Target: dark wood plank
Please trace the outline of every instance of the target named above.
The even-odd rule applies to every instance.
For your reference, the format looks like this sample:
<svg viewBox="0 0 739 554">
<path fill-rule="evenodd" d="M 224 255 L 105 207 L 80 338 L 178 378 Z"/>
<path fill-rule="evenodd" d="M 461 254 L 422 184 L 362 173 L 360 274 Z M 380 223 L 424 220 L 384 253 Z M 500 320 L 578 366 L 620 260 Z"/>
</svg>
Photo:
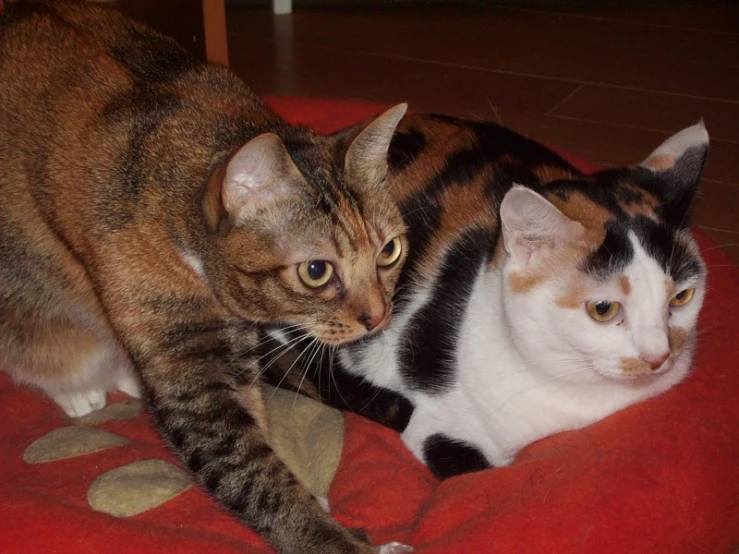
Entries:
<svg viewBox="0 0 739 554">
<path fill-rule="evenodd" d="M 577 91 L 553 111 L 552 114 L 591 121 L 637 127 L 669 132 L 678 130 L 674 128 L 676 122 L 683 121 L 682 125 L 687 126 L 703 118 L 712 138 L 739 142 L 739 102 L 716 101 L 650 92 L 629 90 L 598 85 L 586 85 Z"/>
<path fill-rule="evenodd" d="M 427 111 L 445 111 L 470 117 L 493 118 L 496 105 L 511 106 L 527 110 L 547 111 L 559 103 L 575 90 L 576 84 L 541 78 L 507 74 L 457 67 L 415 62 L 283 41 L 275 42 L 231 34 L 231 68 L 246 80 L 258 93 L 273 94 L 336 97 L 373 100 L 391 103 L 408 101 L 413 109 Z"/>
<path fill-rule="evenodd" d="M 674 56 L 668 44 L 647 48 L 638 44 L 631 46 L 627 35 L 618 40 L 615 33 L 603 44 L 593 42 L 587 20 L 574 20 L 578 24 L 568 33 L 557 33 L 561 22 L 553 15 L 548 25 L 537 13 L 534 22 L 530 14 L 514 12 L 507 16 L 467 7 L 450 12 L 446 9 L 430 9 L 419 12 L 404 10 L 377 13 L 373 11 L 347 10 L 336 13 L 318 11 L 298 12 L 291 17 L 293 42 L 379 55 L 394 58 L 545 77 L 583 83 L 598 83 L 644 90 L 652 90 L 700 97 L 735 100 L 735 91 L 739 89 L 739 65 L 721 65 L 680 59 Z M 260 12 L 234 10 L 231 29 L 242 28 L 238 33 L 269 38 L 271 26 L 260 24 Z M 728 47 L 723 49 L 734 53 L 737 49 Z"/>
<path fill-rule="evenodd" d="M 571 9 L 537 9 L 537 0 L 497 1 L 506 6 L 439 6 L 435 3 L 413 4 L 412 9 L 398 8 L 299 9 L 291 16 L 275 17 L 264 10 L 229 8 L 228 20 L 233 68 L 260 93 L 364 99 L 387 103 L 409 101 L 413 109 L 497 120 L 528 136 L 607 166 L 637 163 L 670 134 L 705 117 L 713 142 L 702 190 L 694 210 L 694 219 L 722 244 L 739 243 L 739 218 L 733 217 L 733 207 L 739 205 L 739 80 L 739 3 L 731 8 L 703 4 L 686 9 L 602 8 L 603 1 Z M 728 246 L 735 259 L 739 259 L 739 246 Z"/>
</svg>

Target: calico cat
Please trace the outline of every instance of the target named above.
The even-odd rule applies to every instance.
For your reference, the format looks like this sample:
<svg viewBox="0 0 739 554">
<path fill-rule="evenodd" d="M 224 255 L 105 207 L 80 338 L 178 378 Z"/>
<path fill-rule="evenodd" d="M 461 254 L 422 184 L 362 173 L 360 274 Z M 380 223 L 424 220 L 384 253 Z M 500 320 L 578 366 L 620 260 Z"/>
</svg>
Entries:
<svg viewBox="0 0 739 554">
<path fill-rule="evenodd" d="M 698 185 L 708 150 L 708 136 L 702 122 L 675 134 L 638 165 L 583 174 L 551 150 L 498 125 L 430 115 L 410 115 L 403 120 L 390 148 L 390 184 L 409 230 L 409 255 L 396 293 L 394 321 L 384 333 L 343 348 L 330 380 L 325 370 L 313 374 L 324 396 L 340 407 L 353 409 L 398 429 L 409 448 L 441 478 L 511 462 L 520 449 L 539 438 L 565 430 L 581 428 L 627 406 L 663 392 L 682 380 L 689 370 L 696 340 L 696 323 L 705 292 L 706 269 L 688 229 L 687 213 Z"/>
<path fill-rule="evenodd" d="M 197 63 L 176 43 L 107 9 L 58 1 L 8 3 L 0 16 L 0 352 L 0 365 L 16 380 L 44 390 L 72 417 L 103 406 L 106 391 L 117 388 L 144 398 L 155 424 L 176 454 L 204 486 L 228 510 L 285 553 L 336 554 L 409 551 L 395 542 L 376 549 L 358 532 L 347 530 L 331 519 L 270 449 L 260 386 L 262 323 L 278 321 L 303 327 L 318 341 L 334 345 L 379 331 L 390 321 L 392 292 L 405 256 L 404 223 L 387 192 L 387 147 L 406 105 L 396 106 L 362 128 L 329 138 L 283 122 L 225 68 Z"/>
</svg>

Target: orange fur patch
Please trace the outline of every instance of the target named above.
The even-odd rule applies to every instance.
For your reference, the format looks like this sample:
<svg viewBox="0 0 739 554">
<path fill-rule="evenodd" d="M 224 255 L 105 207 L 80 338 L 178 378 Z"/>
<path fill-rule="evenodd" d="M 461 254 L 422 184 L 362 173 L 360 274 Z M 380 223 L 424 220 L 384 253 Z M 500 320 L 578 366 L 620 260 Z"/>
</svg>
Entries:
<svg viewBox="0 0 739 554">
<path fill-rule="evenodd" d="M 621 275 L 618 280 L 619 285 L 624 295 L 629 295 L 632 289 L 631 286 L 630 281 L 628 277 L 624 275 Z"/>
<path fill-rule="evenodd" d="M 578 309 L 582 307 L 582 302 L 586 295 L 585 284 L 584 279 L 580 278 L 573 281 L 568 282 L 568 289 L 566 293 L 557 297 L 555 301 L 558 306 L 567 309 Z"/>
<path fill-rule="evenodd" d="M 532 289 L 546 280 L 542 274 L 528 274 L 523 272 L 516 271 L 509 273 L 508 280 L 508 285 L 511 291 L 515 294 L 525 294 L 531 291 Z"/>
<path fill-rule="evenodd" d="M 665 283 L 666 293 L 668 298 L 672 298 L 677 292 L 677 287 L 675 283 L 672 278 L 668 276 L 665 279 Z"/>
<path fill-rule="evenodd" d="M 649 365 L 640 359 L 631 357 L 620 358 L 619 366 L 622 373 L 629 376 L 644 375 L 651 374 L 651 369 Z"/>
<path fill-rule="evenodd" d="M 621 183 L 622 186 L 630 191 L 636 196 L 641 197 L 641 201 L 637 200 L 619 204 L 625 212 L 632 216 L 644 216 L 657 221 L 657 216 L 655 211 L 659 205 L 659 201 L 655 196 L 641 188 L 629 183 Z"/>
<path fill-rule="evenodd" d="M 677 352 L 681 350 L 684 344 L 688 334 L 686 329 L 679 327 L 669 327 L 668 336 L 669 344 L 671 352 Z"/>
<path fill-rule="evenodd" d="M 676 161 L 674 157 L 666 154 L 662 154 L 660 155 L 652 156 L 645 161 L 643 165 L 655 171 L 660 171 L 667 170 L 673 167 Z"/>
</svg>

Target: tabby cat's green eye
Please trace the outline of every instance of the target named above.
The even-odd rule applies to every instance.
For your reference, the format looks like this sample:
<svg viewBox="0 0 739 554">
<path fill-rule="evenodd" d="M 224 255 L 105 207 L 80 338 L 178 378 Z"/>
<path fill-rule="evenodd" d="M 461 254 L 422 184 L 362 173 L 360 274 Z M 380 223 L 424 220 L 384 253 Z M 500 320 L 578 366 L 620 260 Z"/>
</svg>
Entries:
<svg viewBox="0 0 739 554">
<path fill-rule="evenodd" d="M 591 301 L 586 304 L 586 309 L 591 318 L 599 322 L 606 322 L 612 320 L 619 312 L 622 305 L 618 302 L 613 302 L 601 300 L 602 301 Z"/>
<path fill-rule="evenodd" d="M 318 288 L 326 284 L 333 277 L 334 270 L 333 266 L 328 262 L 321 260 L 309 260 L 298 265 L 298 274 L 302 282 L 307 286 L 311 288 Z"/>
<path fill-rule="evenodd" d="M 384 246 L 377 258 L 377 265 L 383 267 L 390 266 L 398 260 L 402 251 L 402 244 L 399 237 L 395 237 Z"/>
<path fill-rule="evenodd" d="M 677 307 L 682 306 L 688 303 L 692 298 L 694 294 L 695 290 L 694 288 L 690 288 L 682 290 L 678 293 L 670 300 L 669 304 L 673 307 Z"/>
</svg>

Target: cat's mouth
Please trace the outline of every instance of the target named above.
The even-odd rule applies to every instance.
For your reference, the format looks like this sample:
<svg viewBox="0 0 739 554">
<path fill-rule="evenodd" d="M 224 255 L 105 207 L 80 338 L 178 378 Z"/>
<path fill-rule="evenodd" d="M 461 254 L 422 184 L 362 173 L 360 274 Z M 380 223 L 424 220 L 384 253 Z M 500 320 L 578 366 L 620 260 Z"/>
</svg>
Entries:
<svg viewBox="0 0 739 554">
<path fill-rule="evenodd" d="M 594 365 L 596 372 L 605 378 L 620 382 L 627 382 L 636 383 L 652 381 L 655 378 L 669 371 L 674 364 L 674 356 L 671 356 L 658 367 L 654 368 L 646 362 L 638 358 L 630 357 L 625 357 L 616 359 L 607 368 L 597 364 Z"/>
<path fill-rule="evenodd" d="M 328 333 L 321 333 L 314 330 L 311 334 L 322 343 L 331 346 L 344 346 L 358 343 L 370 340 L 387 328 L 389 322 L 389 318 L 387 323 L 382 323 L 370 331 L 363 330 L 356 334 L 351 333 L 337 334 L 333 334 L 329 331 Z"/>
</svg>

